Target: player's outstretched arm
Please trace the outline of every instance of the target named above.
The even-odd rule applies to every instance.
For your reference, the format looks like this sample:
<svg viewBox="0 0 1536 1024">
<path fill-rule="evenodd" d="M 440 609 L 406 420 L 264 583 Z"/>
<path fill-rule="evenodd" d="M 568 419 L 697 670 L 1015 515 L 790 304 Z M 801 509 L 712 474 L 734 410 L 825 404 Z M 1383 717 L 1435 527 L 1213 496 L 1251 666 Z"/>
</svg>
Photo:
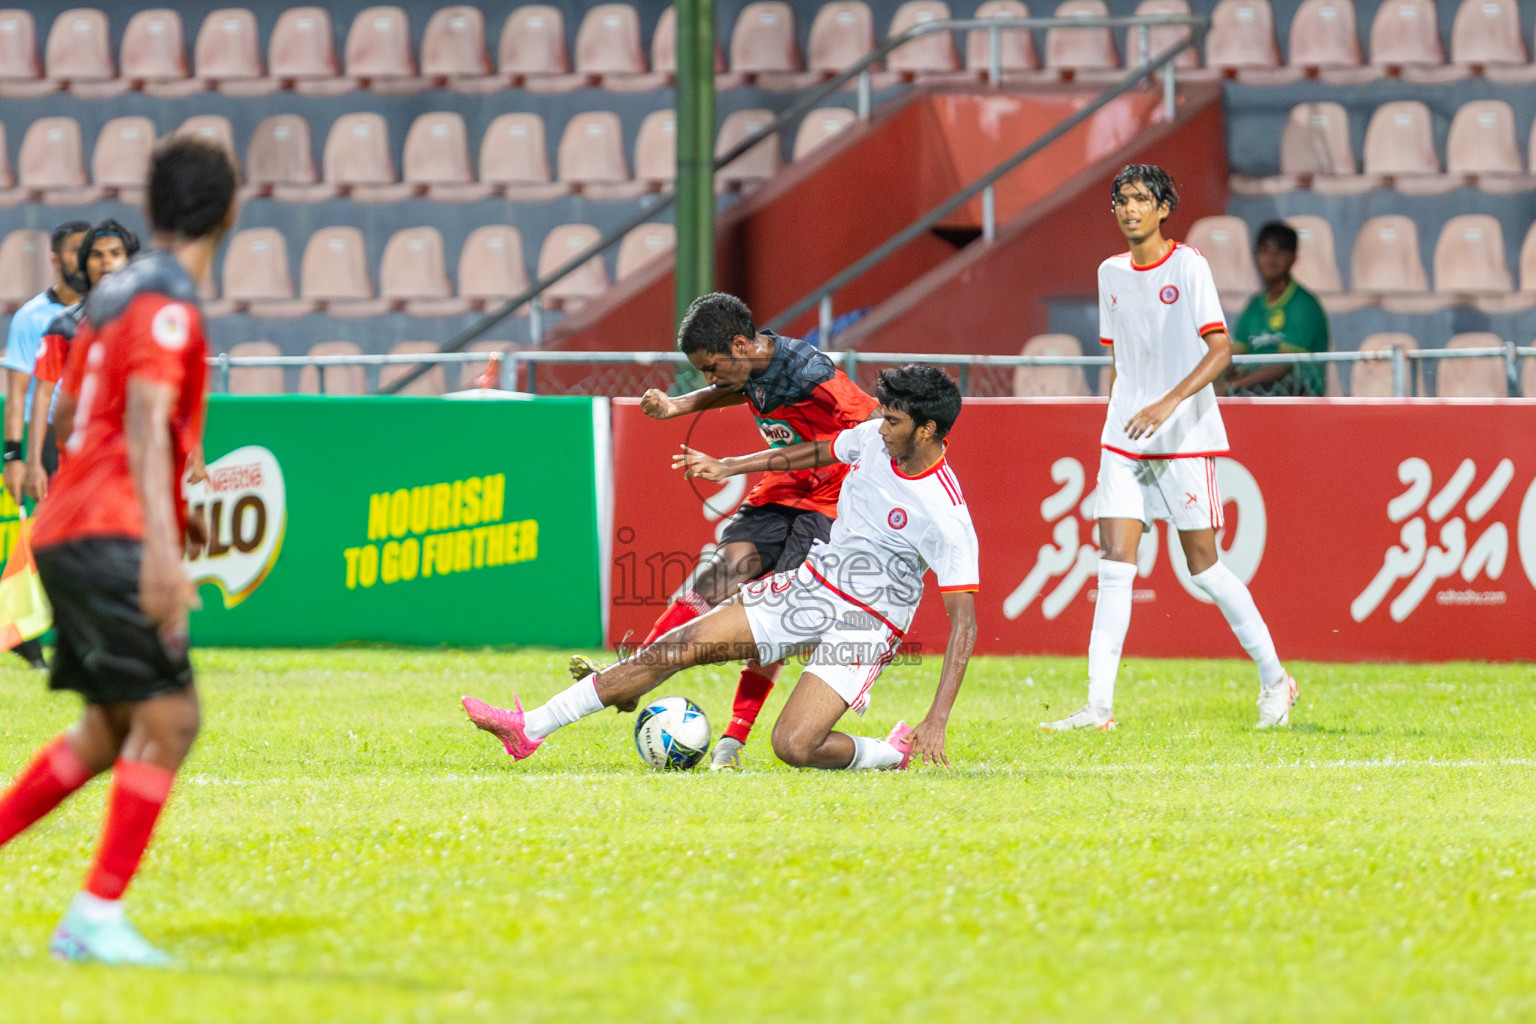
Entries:
<svg viewBox="0 0 1536 1024">
<path fill-rule="evenodd" d="M 172 385 L 135 376 L 128 380 L 125 416 L 129 467 L 143 519 L 143 549 L 140 582 L 140 603 L 145 615 L 165 632 L 185 632 L 188 612 L 196 598 L 182 564 L 183 538 L 179 535 L 178 518 L 173 502 L 175 487 L 169 418 L 178 393 Z"/>
<path fill-rule="evenodd" d="M 676 397 L 669 396 L 659 389 L 648 389 L 641 398 L 641 409 L 644 414 L 652 418 L 663 420 L 704 411 L 710 409 L 742 404 L 746 401 L 745 393 L 723 390 L 710 386 Z"/>
<path fill-rule="evenodd" d="M 1227 370 L 1231 363 L 1231 342 L 1226 330 L 1215 330 L 1203 336 L 1208 350 L 1191 372 L 1162 398 L 1138 411 L 1126 424 L 1126 435 L 1133 440 L 1150 436 L 1170 417 L 1181 402 L 1197 393 Z"/>
<path fill-rule="evenodd" d="M 976 641 L 977 631 L 973 591 L 958 591 L 943 594 L 943 598 L 951 627 L 935 697 L 928 713 L 915 729 L 911 750 L 914 761 L 949 765 L 944 747 L 947 723 L 960 688 Z"/>
<path fill-rule="evenodd" d="M 681 453 L 673 457 L 673 468 L 684 472 L 686 478 L 697 478 L 717 482 L 731 476 L 761 472 L 786 472 L 827 466 L 837 461 L 832 453 L 832 441 L 822 440 L 761 451 L 750 455 L 717 459 L 684 445 L 680 445 Z"/>
</svg>

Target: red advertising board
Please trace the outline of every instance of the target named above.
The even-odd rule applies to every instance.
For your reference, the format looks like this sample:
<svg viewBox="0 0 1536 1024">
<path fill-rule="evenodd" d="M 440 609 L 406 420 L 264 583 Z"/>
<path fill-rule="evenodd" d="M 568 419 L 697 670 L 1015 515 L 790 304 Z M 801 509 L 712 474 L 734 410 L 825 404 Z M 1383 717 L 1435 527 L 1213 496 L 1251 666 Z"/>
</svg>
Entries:
<svg viewBox="0 0 1536 1024">
<path fill-rule="evenodd" d="M 1220 539 L 1224 562 L 1248 584 L 1284 658 L 1341 661 L 1536 660 L 1536 401 L 1479 402 L 1299 399 L 1222 401 L 1232 452 L 1216 464 L 1227 521 Z M 1092 620 L 1097 565 L 1092 510 L 1104 399 L 970 399 L 952 433 L 948 458 L 962 486 L 982 545 L 978 653 L 1083 654 Z M 640 639 L 748 487 L 689 483 L 668 467 L 682 441 L 714 455 L 740 454 L 765 447 L 745 409 L 729 408 L 687 420 L 656 422 L 642 416 L 635 401 L 614 402 L 615 528 L 611 641 Z M 1130 656 L 1242 657 L 1243 653 L 1218 610 L 1189 582 L 1176 536 L 1161 522 L 1143 538 L 1126 652 Z M 942 605 L 931 585 L 908 637 L 930 651 L 942 650 L 948 632 Z"/>
</svg>

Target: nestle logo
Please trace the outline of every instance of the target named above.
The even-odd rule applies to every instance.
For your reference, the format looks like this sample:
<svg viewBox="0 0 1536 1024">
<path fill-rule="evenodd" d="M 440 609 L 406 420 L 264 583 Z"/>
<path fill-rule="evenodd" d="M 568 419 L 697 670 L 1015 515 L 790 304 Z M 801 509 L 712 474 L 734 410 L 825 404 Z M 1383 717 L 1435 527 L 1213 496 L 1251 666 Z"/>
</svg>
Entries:
<svg viewBox="0 0 1536 1024">
<path fill-rule="evenodd" d="M 258 462 L 252 464 L 221 468 L 210 471 L 208 477 L 208 486 L 214 493 L 223 493 L 231 491 L 259 488 L 262 484 L 261 466 Z"/>
</svg>

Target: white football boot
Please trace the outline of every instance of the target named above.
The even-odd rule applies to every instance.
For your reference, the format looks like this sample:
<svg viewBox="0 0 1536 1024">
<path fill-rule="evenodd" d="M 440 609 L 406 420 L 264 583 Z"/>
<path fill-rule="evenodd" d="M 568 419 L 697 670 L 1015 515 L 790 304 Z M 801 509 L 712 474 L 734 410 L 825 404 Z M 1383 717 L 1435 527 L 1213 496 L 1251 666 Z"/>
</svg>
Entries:
<svg viewBox="0 0 1536 1024">
<path fill-rule="evenodd" d="M 1293 676 L 1287 675 L 1283 681 L 1271 687 L 1261 689 L 1257 702 L 1259 709 L 1259 718 L 1255 728 L 1262 729 L 1289 726 L 1289 713 L 1297 698 L 1299 687 Z"/>
<path fill-rule="evenodd" d="M 1117 724 L 1110 711 L 1088 705 L 1066 717 L 1057 721 L 1039 723 L 1042 731 L 1057 732 L 1090 729 L 1101 731 L 1115 730 Z"/>
</svg>

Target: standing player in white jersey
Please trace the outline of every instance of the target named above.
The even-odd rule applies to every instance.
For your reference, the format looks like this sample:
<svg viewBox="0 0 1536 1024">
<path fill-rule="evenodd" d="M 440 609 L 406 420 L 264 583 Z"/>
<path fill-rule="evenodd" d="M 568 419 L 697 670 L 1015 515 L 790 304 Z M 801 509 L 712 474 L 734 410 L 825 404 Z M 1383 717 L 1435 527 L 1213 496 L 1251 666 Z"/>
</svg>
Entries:
<svg viewBox="0 0 1536 1024">
<path fill-rule="evenodd" d="M 1209 265 L 1197 250 L 1163 237 L 1162 224 L 1177 206 L 1178 196 L 1169 174 L 1154 165 L 1129 165 L 1113 180 L 1112 208 L 1131 250 L 1103 261 L 1098 270 L 1100 341 L 1113 349 L 1112 386 L 1108 415 L 1102 434 L 1096 505 L 1101 553 L 1098 572 L 1098 595 L 1090 638 L 1088 705 L 1064 719 L 1040 724 L 1047 731 L 1114 728 L 1113 692 L 1131 612 L 1138 543 L 1155 518 L 1168 520 L 1177 530 L 1193 581 L 1216 603 L 1258 668 L 1261 683 L 1258 729 L 1287 725 L 1298 687 L 1279 661 L 1271 636 L 1244 583 L 1219 561 L 1215 534 L 1223 525 L 1222 502 L 1216 485 L 1214 457 L 1230 450 L 1211 382 L 1229 366 L 1231 345 Z"/>
<path fill-rule="evenodd" d="M 615 665 L 579 681 L 537 709 L 498 708 L 466 695 L 462 702 L 473 723 L 496 736 L 512 758 L 527 758 L 553 731 L 610 706 L 632 705 L 672 675 L 693 665 L 754 658 L 767 665 L 798 651 L 810 651 L 808 664 L 775 724 L 771 740 L 776 756 L 792 766 L 851 770 L 905 767 L 911 758 L 947 764 L 944 731 L 976 638 L 974 595 L 979 582 L 977 537 L 957 481 L 944 461 L 944 438 L 960 410 L 959 389 L 937 368 L 916 365 L 881 372 L 878 417 L 824 439 L 720 461 L 685 447 L 673 464 L 689 475 L 712 481 L 771 469 L 784 472 L 843 463 L 849 466 L 829 540 L 815 544 L 803 565 L 752 582 L 698 618 L 677 627 Z M 922 594 L 924 570 L 933 569 L 952 625 L 936 694 L 928 713 L 915 729 L 899 722 L 885 740 L 832 731 L 846 711 L 864 712 L 871 687 L 902 642 Z"/>
</svg>

